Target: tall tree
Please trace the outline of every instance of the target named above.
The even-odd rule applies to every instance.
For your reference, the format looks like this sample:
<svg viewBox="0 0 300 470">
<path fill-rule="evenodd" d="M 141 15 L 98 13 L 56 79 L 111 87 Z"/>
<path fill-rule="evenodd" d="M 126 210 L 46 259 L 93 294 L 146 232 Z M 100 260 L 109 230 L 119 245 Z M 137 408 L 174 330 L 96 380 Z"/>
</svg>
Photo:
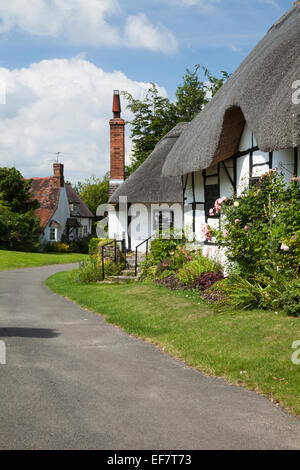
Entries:
<svg viewBox="0 0 300 470">
<path fill-rule="evenodd" d="M 12 168 L 2 167 L 0 170 L 0 193 L 2 198 L 9 206 L 11 211 L 15 213 L 27 213 L 39 207 L 38 201 L 32 198 L 31 189 L 31 180 L 25 180 L 21 173 L 17 169 L 13 167 Z"/>
<path fill-rule="evenodd" d="M 148 91 L 144 100 L 134 99 L 132 95 L 124 90 L 122 93 L 127 101 L 127 107 L 133 114 L 133 120 L 128 122 L 131 124 L 131 135 L 133 146 L 130 165 L 126 169 L 126 176 L 134 172 L 153 150 L 158 141 L 178 123 L 191 121 L 205 106 L 228 78 L 227 72 L 222 71 L 220 78 L 213 76 L 205 67 L 201 67 L 199 64 L 195 66 L 193 71 L 186 69 L 186 72 L 176 90 L 176 99 L 174 103 L 167 98 L 159 95 L 159 91 L 156 85 L 152 83 Z M 199 74 L 200 69 L 203 73 L 203 79 L 200 79 Z"/>
<path fill-rule="evenodd" d="M 127 101 L 127 108 L 134 114 L 134 119 L 130 122 L 131 126 L 131 135 L 133 146 L 130 165 L 126 169 L 126 176 L 134 172 L 147 157 L 161 138 L 164 135 L 175 126 L 178 121 L 175 106 L 167 98 L 160 96 L 156 85 L 152 83 L 146 94 L 145 99 L 142 101 L 134 98 L 129 92 L 123 91 L 122 93 L 125 97 Z"/>
<path fill-rule="evenodd" d="M 14 168 L 0 168 L 0 247 L 14 249 L 31 249 L 36 246 L 40 234 L 39 219 L 34 216 L 34 210 L 39 207 L 39 203 L 32 198 L 31 187 L 31 180 L 25 180 L 20 172 Z"/>
</svg>

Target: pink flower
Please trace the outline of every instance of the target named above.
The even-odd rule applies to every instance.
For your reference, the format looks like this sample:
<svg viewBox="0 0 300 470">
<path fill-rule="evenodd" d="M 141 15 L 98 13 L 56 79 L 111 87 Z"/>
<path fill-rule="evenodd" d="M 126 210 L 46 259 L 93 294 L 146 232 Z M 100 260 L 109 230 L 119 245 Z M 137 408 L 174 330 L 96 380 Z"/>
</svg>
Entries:
<svg viewBox="0 0 300 470">
<path fill-rule="evenodd" d="M 240 220 L 239 219 L 235 219 L 235 224 L 237 224 Z"/>
<path fill-rule="evenodd" d="M 248 230 L 248 226 L 246 225 L 245 224 L 244 230 L 248 231 L 246 230 Z"/>
<path fill-rule="evenodd" d="M 211 216 L 215 215 L 214 214 L 214 209 L 210 209 L 209 214 Z"/>
<path fill-rule="evenodd" d="M 282 243 L 281 248 L 281 250 L 285 251 L 289 251 L 290 248 L 284 243 Z"/>
<path fill-rule="evenodd" d="M 226 238 L 227 237 L 229 232 L 226 230 L 224 231 L 223 232 L 223 237 Z"/>
</svg>

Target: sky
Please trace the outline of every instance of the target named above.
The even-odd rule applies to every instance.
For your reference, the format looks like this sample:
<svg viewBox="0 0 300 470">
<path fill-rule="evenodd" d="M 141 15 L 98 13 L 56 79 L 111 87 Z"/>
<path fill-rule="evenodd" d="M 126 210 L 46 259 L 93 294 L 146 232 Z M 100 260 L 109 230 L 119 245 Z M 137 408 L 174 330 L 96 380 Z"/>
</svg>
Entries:
<svg viewBox="0 0 300 470">
<path fill-rule="evenodd" d="M 61 161 L 65 166 L 65 178 L 71 182 L 83 181 L 92 175 L 102 177 L 109 169 L 109 121 L 111 114 L 113 89 L 129 91 L 136 98 L 143 99 L 151 81 L 156 83 L 162 95 L 174 99 L 176 89 L 187 68 L 193 69 L 195 64 L 203 65 L 216 76 L 222 70 L 232 73 L 277 19 L 293 5 L 293 0 L 150 0 L 52 0 L 0 0 L 0 166 L 15 166 L 26 177 L 39 177 L 52 175 L 53 152 L 61 152 Z M 131 148 L 130 128 L 126 125 L 126 160 L 129 161 Z M 122 98 L 122 117 L 128 121 L 131 117 Z"/>
</svg>

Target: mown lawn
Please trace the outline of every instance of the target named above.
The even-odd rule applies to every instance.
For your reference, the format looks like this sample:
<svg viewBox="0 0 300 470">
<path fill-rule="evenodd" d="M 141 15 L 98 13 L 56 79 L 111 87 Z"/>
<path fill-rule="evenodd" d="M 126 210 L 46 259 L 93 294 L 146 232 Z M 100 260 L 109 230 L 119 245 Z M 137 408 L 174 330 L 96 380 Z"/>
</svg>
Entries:
<svg viewBox="0 0 300 470">
<path fill-rule="evenodd" d="M 38 253 L 20 252 L 14 251 L 0 250 L 0 271 L 7 270 L 22 268 L 33 267 L 56 264 L 64 264 L 73 263 L 87 259 L 88 257 L 87 255 L 70 253 Z"/>
<path fill-rule="evenodd" d="M 183 360 L 189 365 L 211 375 L 221 376 L 231 383 L 242 385 L 267 395 L 300 417 L 300 365 L 294 365 L 290 359 L 294 351 L 291 347 L 293 342 L 300 339 L 300 319 L 287 317 L 280 313 L 257 311 L 217 312 L 194 296 L 185 292 L 173 292 L 151 283 L 141 283 L 102 285 L 83 285 L 76 282 L 76 272 L 55 274 L 46 281 L 46 285 L 56 293 L 62 295 L 95 312 L 103 314 L 108 322 L 119 326 L 128 333 L 155 343 L 172 355 Z"/>
</svg>

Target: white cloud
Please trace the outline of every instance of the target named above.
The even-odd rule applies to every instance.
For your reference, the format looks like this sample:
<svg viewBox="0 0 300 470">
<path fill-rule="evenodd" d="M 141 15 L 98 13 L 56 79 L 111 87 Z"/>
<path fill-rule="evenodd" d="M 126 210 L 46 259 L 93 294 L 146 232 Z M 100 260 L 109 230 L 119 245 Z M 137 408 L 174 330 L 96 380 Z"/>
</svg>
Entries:
<svg viewBox="0 0 300 470">
<path fill-rule="evenodd" d="M 125 32 L 125 37 L 129 45 L 133 47 L 143 48 L 155 51 L 160 51 L 166 53 L 170 53 L 177 49 L 177 42 L 175 36 L 171 32 L 161 25 L 154 26 L 149 23 L 146 15 L 140 13 L 139 15 L 127 17 Z"/>
<path fill-rule="evenodd" d="M 6 83 L 7 94 L 5 105 L 0 105 L 0 166 L 16 166 L 27 177 L 52 175 L 50 158 L 55 158 L 47 152 L 63 151 L 62 159 L 65 166 L 66 177 L 74 181 L 81 180 L 93 174 L 101 176 L 109 170 L 109 120 L 112 116 L 112 89 L 128 90 L 136 99 L 144 97 L 149 84 L 131 80 L 118 70 L 108 74 L 100 68 L 80 57 L 76 57 L 70 60 L 64 59 L 44 60 L 27 68 L 12 70 L 0 68 L 0 81 Z M 127 160 L 131 147 L 128 125 L 126 131 L 126 142 Z M 124 101 L 122 116 L 126 120 L 131 119 Z M 166 90 L 160 89 L 161 93 L 166 97 Z"/>
<path fill-rule="evenodd" d="M 186 7 L 196 6 L 200 7 L 201 10 L 207 12 L 214 11 L 215 5 L 221 2 L 223 0 L 163 0 L 169 4 L 173 4 L 177 6 Z"/>
<path fill-rule="evenodd" d="M 0 34 L 16 29 L 35 35 L 57 37 L 62 37 L 72 44 L 99 46 L 112 46 L 142 48 L 155 51 L 172 52 L 177 49 L 177 42 L 172 32 L 159 25 L 151 25 L 144 14 L 127 17 L 124 28 L 112 25 L 107 19 L 113 16 L 123 18 L 125 14 L 120 7 L 119 0 L 9 0 L 9 2 L 0 2 Z"/>
</svg>

